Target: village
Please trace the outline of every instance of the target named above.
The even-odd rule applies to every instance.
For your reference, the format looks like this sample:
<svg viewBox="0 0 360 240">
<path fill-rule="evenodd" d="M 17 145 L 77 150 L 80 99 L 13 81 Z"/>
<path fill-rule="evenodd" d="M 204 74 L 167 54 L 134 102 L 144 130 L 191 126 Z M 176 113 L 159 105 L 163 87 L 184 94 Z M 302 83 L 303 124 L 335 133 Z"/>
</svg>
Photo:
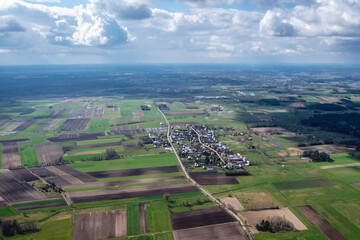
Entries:
<svg viewBox="0 0 360 240">
<path fill-rule="evenodd" d="M 234 169 L 241 169 L 245 166 L 249 166 L 251 163 L 247 158 L 239 153 L 235 153 L 223 143 L 218 141 L 218 137 L 215 133 L 215 131 L 205 126 L 193 125 L 187 124 L 184 126 L 176 125 L 171 127 L 170 139 L 179 155 L 188 167 L 202 168 L 209 170 L 214 170 L 214 168 L 224 168 L 229 170 Z M 171 149 L 165 133 L 160 132 L 158 133 L 150 133 L 149 136 L 153 142 L 154 147 L 158 148 L 162 147 L 169 152 Z"/>
</svg>

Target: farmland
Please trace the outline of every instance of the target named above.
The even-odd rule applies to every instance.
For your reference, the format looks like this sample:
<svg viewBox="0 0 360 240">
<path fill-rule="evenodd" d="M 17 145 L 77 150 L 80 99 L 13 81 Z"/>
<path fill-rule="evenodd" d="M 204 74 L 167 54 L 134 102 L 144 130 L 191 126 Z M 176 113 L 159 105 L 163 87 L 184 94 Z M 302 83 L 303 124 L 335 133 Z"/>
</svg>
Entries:
<svg viewBox="0 0 360 240">
<path fill-rule="evenodd" d="M 140 239 L 248 239 L 248 232 L 255 239 L 327 239 L 329 230 L 338 239 L 356 239 L 360 233 L 360 187 L 358 149 L 359 137 L 355 120 L 360 109 L 360 95 L 351 91 L 360 87 L 353 77 L 335 69 L 325 73 L 336 75 L 340 80 L 323 80 L 324 72 L 317 70 L 313 79 L 301 69 L 268 71 L 248 70 L 218 71 L 215 66 L 210 72 L 193 67 L 181 74 L 170 69 L 166 78 L 162 72 L 136 72 L 128 79 L 127 74 L 130 70 L 120 70 L 119 78 L 128 80 L 105 80 L 101 83 L 107 86 L 106 90 L 90 76 L 85 77 L 95 81 L 88 85 L 85 79 L 67 82 L 70 89 L 61 93 L 48 91 L 42 94 L 14 100 L 0 99 L 0 142 L 1 158 L 0 217 L 4 220 L 16 220 L 20 223 L 34 222 L 40 231 L 4 239 L 99 239 L 103 238 Z M 274 216 L 284 217 L 294 225 L 295 230 L 278 233 L 258 230 L 255 225 Z M 329 154 L 330 160 L 323 163 L 302 155 L 306 150 Z M 322 114 L 336 122 L 335 126 L 329 121 L 325 127 L 316 125 Z M 93 75 L 103 79 L 112 78 L 101 70 Z M 183 172 L 180 161 L 192 180 Z M 226 82 L 219 75 L 226 74 Z M 236 215 L 244 224 L 245 232 Z M 208 194 L 220 201 L 215 202 Z M 168 121 L 170 125 L 168 137 Z M 108 85 L 112 81 L 117 83 Z"/>
</svg>

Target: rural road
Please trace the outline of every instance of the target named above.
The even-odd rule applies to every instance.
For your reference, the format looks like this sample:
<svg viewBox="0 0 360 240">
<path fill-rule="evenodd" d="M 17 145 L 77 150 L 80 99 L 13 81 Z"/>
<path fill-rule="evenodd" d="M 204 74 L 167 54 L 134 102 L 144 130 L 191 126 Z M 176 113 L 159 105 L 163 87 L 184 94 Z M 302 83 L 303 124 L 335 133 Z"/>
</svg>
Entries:
<svg viewBox="0 0 360 240">
<path fill-rule="evenodd" d="M 253 240 L 253 238 L 247 229 L 245 225 L 239 217 L 222 203 L 213 196 L 194 180 L 191 177 L 186 170 L 178 154 L 171 141 L 170 136 L 171 127 L 169 122 L 164 113 L 157 107 L 167 124 L 167 138 L 176 157 L 182 170 L 186 177 L 190 181 L 200 190 L 207 196 L 212 200 L 215 202 L 224 209 L 238 221 L 245 232 L 248 238 L 248 239 Z"/>
<path fill-rule="evenodd" d="M 201 141 L 201 138 L 198 132 L 192 127 L 190 128 L 197 134 L 198 138 L 198 139 L 200 143 L 201 144 L 210 150 L 216 153 L 220 159 L 225 165 L 226 163 L 218 152 L 205 144 Z"/>
</svg>

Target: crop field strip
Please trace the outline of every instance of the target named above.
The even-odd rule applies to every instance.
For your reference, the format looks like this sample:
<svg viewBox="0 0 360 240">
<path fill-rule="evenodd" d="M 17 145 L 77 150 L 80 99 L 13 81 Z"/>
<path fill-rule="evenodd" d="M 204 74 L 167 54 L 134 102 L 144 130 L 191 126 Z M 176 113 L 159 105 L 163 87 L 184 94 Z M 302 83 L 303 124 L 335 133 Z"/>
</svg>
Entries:
<svg viewBox="0 0 360 240">
<path fill-rule="evenodd" d="M 78 203 L 96 201 L 111 200 L 118 199 L 139 197 L 161 195 L 167 193 L 172 194 L 176 193 L 195 192 L 199 190 L 196 187 L 190 183 L 186 182 L 181 182 L 179 183 L 169 183 L 150 185 L 144 185 L 128 187 L 118 188 L 111 188 L 95 190 L 81 191 L 73 192 L 69 192 L 68 195 L 74 203 Z"/>
<path fill-rule="evenodd" d="M 52 119 L 49 121 L 38 130 L 40 132 L 45 132 L 53 130 L 57 125 L 58 124 L 59 124 L 62 119 L 60 118 L 54 118 L 56 119 Z"/>
<path fill-rule="evenodd" d="M 171 221 L 173 230 L 178 230 L 205 226 L 231 222 L 236 222 L 237 220 L 233 218 L 230 214 L 220 207 L 212 207 L 214 208 L 209 208 L 198 210 L 184 212 L 176 213 L 171 213 Z"/>
<path fill-rule="evenodd" d="M 300 189 L 313 188 L 320 187 L 333 186 L 333 184 L 325 179 L 323 178 L 313 178 L 309 179 L 305 179 L 288 181 L 274 182 L 272 183 L 280 190 L 285 190 Z"/>
<path fill-rule="evenodd" d="M 5 169 L 17 168 L 21 167 L 21 161 L 18 147 L 16 141 L 3 141 L 1 151 L 2 149 L 2 168 Z"/>
<path fill-rule="evenodd" d="M 73 150 L 78 149 L 83 149 L 92 148 L 103 147 L 118 146 L 123 145 L 123 142 L 121 141 L 117 141 L 119 142 L 100 143 L 94 144 L 83 145 L 75 146 L 71 146 L 63 147 L 63 150 L 64 152 Z"/>
<path fill-rule="evenodd" d="M 25 122 L 26 121 L 20 120 L 18 120 L 12 123 L 3 130 L 5 132 L 11 132 L 13 131 Z"/>
<path fill-rule="evenodd" d="M 201 185 L 222 185 L 237 184 L 239 183 L 234 176 L 225 176 L 224 174 L 216 172 L 191 172 L 189 173 L 192 178 Z"/>
<path fill-rule="evenodd" d="M 146 204 L 145 202 L 141 202 L 140 204 L 139 202 L 139 207 L 140 223 L 140 233 L 142 234 L 146 234 L 147 232 L 147 226 L 146 209 Z"/>
<path fill-rule="evenodd" d="M 168 173 L 179 172 L 179 170 L 177 166 L 165 166 L 167 167 L 162 167 L 142 168 L 133 169 L 117 170 L 102 171 L 94 172 L 87 172 L 87 174 L 96 178 L 107 178 L 122 177 L 131 176 L 144 175 L 155 174 Z"/>
<path fill-rule="evenodd" d="M 89 118 L 85 118 L 83 119 L 68 119 L 59 127 L 58 132 L 67 131 L 77 131 L 86 129 L 88 122 L 89 124 L 90 119 Z"/>
<path fill-rule="evenodd" d="M 44 165 L 55 165 L 59 163 L 62 156 L 63 156 L 63 152 L 62 148 L 55 144 L 50 142 L 44 142 L 46 143 L 42 143 L 35 145 L 39 162 Z"/>
<path fill-rule="evenodd" d="M 22 179 L 18 179 L 10 170 L 0 170 L 0 194 L 7 202 L 12 203 L 16 203 L 26 201 L 33 201 L 46 199 L 46 196 L 40 192 L 39 192 L 32 187 L 27 183 L 22 181 Z"/>
<path fill-rule="evenodd" d="M 12 131 L 24 131 L 36 122 L 36 120 L 27 120 L 24 122 Z"/>
<path fill-rule="evenodd" d="M 37 205 L 32 205 L 24 206 L 14 207 L 15 210 L 20 211 L 36 209 L 45 208 L 49 208 L 58 207 L 67 206 L 67 203 L 64 201 L 60 201 L 62 202 L 57 202 L 45 203 Z"/>
<path fill-rule="evenodd" d="M 302 205 L 304 206 L 299 206 L 297 207 L 314 225 L 318 228 L 331 240 L 346 240 L 346 238 L 335 228 L 322 216 L 314 209 L 309 205 Z"/>
<path fill-rule="evenodd" d="M 65 112 L 66 112 L 66 108 L 63 109 L 58 111 L 54 111 L 50 113 L 47 117 L 47 118 L 54 119 L 61 119 Z"/>
<path fill-rule="evenodd" d="M 74 220 L 73 232 L 72 237 L 73 240 L 93 240 L 114 238 L 118 238 L 127 236 L 127 226 L 126 211 L 122 210 L 106 212 L 97 212 L 93 213 L 79 214 L 75 215 Z"/>
<path fill-rule="evenodd" d="M 0 127 L 4 126 L 6 124 L 11 120 L 7 119 L 2 119 L 4 120 L 0 120 Z"/>
<path fill-rule="evenodd" d="M 29 169 L 23 168 L 19 168 L 21 169 L 17 169 L 11 170 L 12 173 L 16 178 L 26 182 L 35 181 L 39 179 L 28 170 Z"/>
<path fill-rule="evenodd" d="M 101 149 L 99 150 L 94 150 L 88 151 L 78 152 L 68 153 L 64 154 L 64 157 L 68 157 L 77 156 L 86 155 L 95 154 L 106 153 L 106 149 Z"/>
<path fill-rule="evenodd" d="M 204 227 L 194 228 L 182 230 L 176 230 L 173 232 L 174 236 L 174 240 L 197 240 L 201 239 L 222 240 L 246 240 L 248 239 L 246 235 L 243 231 L 240 225 L 236 222 L 227 223 L 223 224 L 206 226 Z"/>
</svg>

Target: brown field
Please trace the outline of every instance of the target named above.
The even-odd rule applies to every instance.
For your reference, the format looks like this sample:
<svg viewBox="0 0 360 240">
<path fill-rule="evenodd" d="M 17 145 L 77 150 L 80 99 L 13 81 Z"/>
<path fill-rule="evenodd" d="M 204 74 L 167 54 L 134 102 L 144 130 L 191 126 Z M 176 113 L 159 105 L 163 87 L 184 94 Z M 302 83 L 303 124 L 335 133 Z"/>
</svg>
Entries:
<svg viewBox="0 0 360 240">
<path fill-rule="evenodd" d="M 144 113 L 142 112 L 144 111 L 132 111 L 132 115 L 135 117 L 145 117 Z"/>
<path fill-rule="evenodd" d="M 197 182 L 201 185 L 220 185 L 237 184 L 239 183 L 234 176 L 225 176 L 224 174 L 215 172 L 190 172 L 190 176 Z"/>
<path fill-rule="evenodd" d="M 173 126 L 182 126 L 190 124 L 189 125 L 197 126 L 200 124 L 197 122 L 170 122 L 170 125 Z"/>
<path fill-rule="evenodd" d="M 278 109 L 276 110 L 263 110 L 264 112 L 271 113 L 285 113 L 289 111 L 286 109 Z"/>
<path fill-rule="evenodd" d="M 116 238 L 123 237 L 127 235 L 126 210 L 119 210 L 117 211 L 105 212 L 100 212 L 81 214 L 75 215 L 74 220 L 73 232 L 72 237 L 73 240 L 96 240 L 103 239 Z"/>
<path fill-rule="evenodd" d="M 97 150 L 87 151 L 81 152 L 67 153 L 63 156 L 65 157 L 74 156 L 78 156 L 91 154 L 95 154 L 106 153 L 106 149 L 102 149 L 104 150 Z"/>
<path fill-rule="evenodd" d="M 3 142 L 2 145 L 2 168 L 4 169 L 8 169 L 17 168 L 21 167 L 21 161 L 17 144 L 17 142 L 13 141 L 9 141 L 7 142 Z"/>
<path fill-rule="evenodd" d="M 73 146 L 63 147 L 63 151 L 68 151 L 76 149 L 85 149 L 90 148 L 103 147 L 118 146 L 124 144 L 120 141 L 118 142 L 102 143 L 95 144 L 81 145 L 77 146 Z"/>
<path fill-rule="evenodd" d="M 56 175 L 55 174 L 44 167 L 30 167 L 32 168 L 28 168 L 31 172 L 38 176 L 43 177 L 41 178 L 56 177 Z"/>
<path fill-rule="evenodd" d="M 45 208 L 54 207 L 67 206 L 67 204 L 64 200 L 64 202 L 57 202 L 49 203 L 38 205 L 23 206 L 19 207 L 13 207 L 18 211 L 29 210 L 34 209 Z"/>
<path fill-rule="evenodd" d="M 178 230 L 173 232 L 174 236 L 174 240 L 201 240 L 205 239 L 218 240 L 245 240 L 247 239 L 246 235 L 243 231 L 240 226 L 237 222 L 232 222 L 234 223 L 229 223 L 217 225 L 203 227 L 183 230 Z"/>
<path fill-rule="evenodd" d="M 26 121 L 22 121 L 18 120 L 19 121 L 16 121 L 12 123 L 3 130 L 3 131 L 8 132 L 14 131 L 14 129 L 15 129 L 24 123 Z"/>
<path fill-rule="evenodd" d="M 90 133 L 65 133 L 58 135 L 60 136 L 46 139 L 52 142 L 59 142 L 57 143 L 64 142 L 80 141 L 87 140 L 91 140 L 98 139 L 98 136 L 106 136 L 106 133 L 104 132 L 94 132 Z"/>
<path fill-rule="evenodd" d="M 56 126 L 61 120 L 61 118 L 55 118 L 57 119 L 52 119 L 39 129 L 39 133 L 40 132 L 50 131 L 53 130 Z"/>
<path fill-rule="evenodd" d="M 162 167 L 144 168 L 133 169 L 119 170 L 102 171 L 92 172 L 90 172 L 86 173 L 96 178 L 105 178 L 122 177 L 129 176 L 144 175 L 155 174 L 166 173 L 179 172 L 179 170 L 177 166 L 170 166 L 166 167 Z"/>
<path fill-rule="evenodd" d="M 77 131 L 86 129 L 87 126 L 90 119 L 89 118 L 86 118 L 82 119 L 68 119 L 59 127 L 58 132 L 65 131 Z"/>
<path fill-rule="evenodd" d="M 303 150 L 310 151 L 314 151 L 318 150 L 320 152 L 324 152 L 328 154 L 338 153 L 348 151 L 354 149 L 347 148 L 342 146 L 330 145 L 321 145 L 317 146 L 314 146 L 302 149 Z"/>
<path fill-rule="evenodd" d="M 110 131 L 105 133 L 108 135 L 114 135 L 131 134 L 145 133 L 156 132 L 161 132 L 159 131 L 166 132 L 167 130 L 167 128 L 166 127 L 152 128 L 146 128 L 132 129 L 128 129 L 128 126 L 124 126 L 122 127 L 114 128 Z"/>
<path fill-rule="evenodd" d="M 304 206 L 299 206 L 297 208 L 317 227 L 331 240 L 346 240 L 346 238 L 336 229 L 324 218 L 314 209 L 309 205 L 302 205 Z"/>
<path fill-rule="evenodd" d="M 248 129 L 256 133 L 275 133 L 279 132 L 279 133 L 287 131 L 283 128 L 279 127 L 254 127 L 256 128 L 252 128 Z"/>
<path fill-rule="evenodd" d="M 171 116 L 197 116 L 204 115 L 207 113 L 203 112 L 172 112 L 168 111 L 170 112 L 165 112 L 166 115 Z"/>
<path fill-rule="evenodd" d="M 22 181 L 24 181 L 29 182 L 38 180 L 38 178 L 32 174 L 29 170 L 25 168 L 23 168 L 19 169 L 11 170 L 12 174 Z"/>
<path fill-rule="evenodd" d="M 54 111 L 50 114 L 46 117 L 48 118 L 55 119 L 61 119 L 63 115 L 66 111 L 66 107 L 65 109 L 59 110 L 58 112 Z"/>
<path fill-rule="evenodd" d="M 80 184 L 84 183 L 84 182 L 77 178 L 54 166 L 49 166 L 45 168 L 52 172 L 58 177 L 62 178 L 63 179 L 69 183 L 74 184 Z"/>
<path fill-rule="evenodd" d="M 85 173 L 79 171 L 66 165 L 60 165 L 55 167 L 77 178 L 86 183 L 97 182 L 96 178 L 93 177 Z"/>
<path fill-rule="evenodd" d="M 46 199 L 46 196 L 32 187 L 27 183 L 22 181 L 15 176 L 10 170 L 5 169 L 0 171 L 0 194 L 3 199 L 12 204 L 25 201 L 31 201 L 42 200 Z"/>
<path fill-rule="evenodd" d="M 16 128 L 12 131 L 23 131 L 27 129 L 29 127 L 37 121 L 35 120 L 27 120 L 24 122 Z"/>
<path fill-rule="evenodd" d="M 245 210 L 244 209 L 244 208 L 237 198 L 235 197 L 223 197 L 225 198 L 220 198 L 220 201 L 224 204 L 229 208 L 229 206 L 232 210 L 233 209 L 237 212 Z"/>
<path fill-rule="evenodd" d="M 147 232 L 147 226 L 146 209 L 146 203 L 144 202 L 140 203 L 139 204 L 140 221 L 140 226 L 141 234 L 146 234 Z"/>
<path fill-rule="evenodd" d="M 111 188 L 94 190 L 73 192 L 68 193 L 68 196 L 72 199 L 74 203 L 88 202 L 95 201 L 111 200 L 116 199 L 129 198 L 146 196 L 161 195 L 167 193 L 171 194 L 175 193 L 192 192 L 199 190 L 189 182 L 181 182 L 179 183 L 171 183 L 150 185 L 134 186 L 130 187 L 116 188 Z"/>
<path fill-rule="evenodd" d="M 280 209 L 274 209 L 255 211 L 248 211 L 240 213 L 246 220 L 252 233 L 259 233 L 259 232 L 256 228 L 256 224 L 260 223 L 263 219 L 265 220 L 268 218 L 274 217 L 275 216 L 284 217 L 289 221 L 293 223 L 295 228 L 298 230 L 307 230 L 306 226 L 287 208 L 282 208 Z"/>
<path fill-rule="evenodd" d="M 222 223 L 235 222 L 236 220 L 229 214 L 225 210 L 220 207 L 213 207 L 211 208 L 191 211 L 176 213 L 172 213 L 170 217 L 171 217 L 171 221 L 173 230 L 177 230 L 204 226 L 218 224 Z"/>
<path fill-rule="evenodd" d="M 46 143 L 41 143 L 36 145 L 35 147 L 36 147 L 37 154 L 40 164 L 45 165 L 55 165 L 59 163 L 62 156 L 63 156 L 63 152 L 62 148 L 55 144 L 50 142 L 44 142 Z"/>
</svg>

